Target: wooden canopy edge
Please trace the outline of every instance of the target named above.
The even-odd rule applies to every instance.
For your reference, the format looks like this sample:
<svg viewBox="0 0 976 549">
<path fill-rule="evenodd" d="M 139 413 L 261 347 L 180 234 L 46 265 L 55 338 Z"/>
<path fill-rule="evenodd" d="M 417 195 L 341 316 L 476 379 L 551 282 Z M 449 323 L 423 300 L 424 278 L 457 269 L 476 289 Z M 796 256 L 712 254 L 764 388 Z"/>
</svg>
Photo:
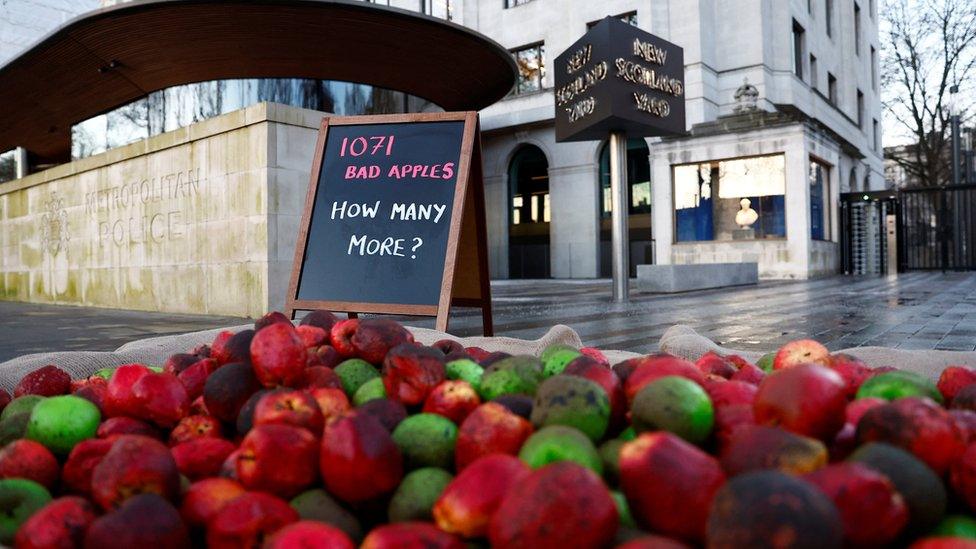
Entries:
<svg viewBox="0 0 976 549">
<path fill-rule="evenodd" d="M 0 152 L 19 145 L 26 148 L 38 162 L 63 162 L 70 158 L 70 126 L 169 86 L 232 78 L 310 78 L 355 82 L 396 90 L 427 99 L 448 110 L 480 110 L 505 96 L 515 82 L 516 66 L 508 51 L 487 37 L 459 25 L 419 13 L 355 0 L 137 0 L 96 10 L 69 21 L 0 68 Z"/>
</svg>

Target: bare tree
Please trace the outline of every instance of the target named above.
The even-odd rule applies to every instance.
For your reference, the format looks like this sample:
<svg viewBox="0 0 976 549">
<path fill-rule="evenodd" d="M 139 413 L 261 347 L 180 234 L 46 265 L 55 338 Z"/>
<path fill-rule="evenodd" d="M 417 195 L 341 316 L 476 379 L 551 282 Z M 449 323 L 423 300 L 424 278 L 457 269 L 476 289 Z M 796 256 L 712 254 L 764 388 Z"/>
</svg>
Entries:
<svg viewBox="0 0 976 549">
<path fill-rule="evenodd" d="M 976 0 L 886 0 L 882 3 L 880 36 L 882 51 L 881 74 L 882 100 L 889 123 L 886 129 L 909 139 L 907 154 L 890 157 L 904 169 L 908 176 L 927 186 L 939 185 L 947 181 L 951 170 L 950 162 L 949 87 L 958 84 L 963 123 L 971 121 L 976 113 L 976 41 Z"/>
</svg>

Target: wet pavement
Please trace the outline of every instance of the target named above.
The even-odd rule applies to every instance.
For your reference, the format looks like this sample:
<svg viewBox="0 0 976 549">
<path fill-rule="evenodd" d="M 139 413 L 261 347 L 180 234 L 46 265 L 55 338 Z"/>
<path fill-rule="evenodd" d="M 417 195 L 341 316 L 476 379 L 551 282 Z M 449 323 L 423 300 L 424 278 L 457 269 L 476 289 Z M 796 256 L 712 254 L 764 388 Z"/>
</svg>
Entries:
<svg viewBox="0 0 976 549">
<path fill-rule="evenodd" d="M 629 304 L 611 304 L 609 280 L 567 281 L 497 281 L 492 284 L 496 335 L 535 339 L 557 322 L 574 327 L 587 345 L 640 352 L 653 352 L 662 333 L 673 324 L 685 324 L 729 347 L 761 351 L 772 350 L 792 339 L 812 337 L 834 350 L 867 344 L 912 349 L 974 350 L 976 346 L 976 273 L 932 273 L 918 272 L 892 278 L 839 276 L 809 281 L 764 281 L 758 285 L 666 295 L 633 292 Z M 134 339 L 240 324 L 243 320 L 234 318 L 0 302 L 0 361 L 26 353 L 61 350 L 85 350 L 108 351 Z M 450 332 L 459 335 L 480 335 L 480 311 L 458 308 L 452 318 Z M 410 324 L 433 327 L 433 320 L 411 318 Z"/>
</svg>

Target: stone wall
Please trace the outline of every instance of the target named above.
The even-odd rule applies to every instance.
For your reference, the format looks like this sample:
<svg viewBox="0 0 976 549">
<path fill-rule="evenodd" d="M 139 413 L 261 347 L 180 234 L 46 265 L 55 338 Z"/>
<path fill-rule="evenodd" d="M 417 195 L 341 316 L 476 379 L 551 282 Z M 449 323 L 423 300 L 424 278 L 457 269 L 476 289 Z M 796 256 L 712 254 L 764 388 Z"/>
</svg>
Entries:
<svg viewBox="0 0 976 549">
<path fill-rule="evenodd" d="M 258 105 L 0 185 L 0 299 L 146 310 L 245 316 L 253 317 L 282 306 L 307 184 L 315 135 L 322 113 L 269 104 Z"/>
</svg>

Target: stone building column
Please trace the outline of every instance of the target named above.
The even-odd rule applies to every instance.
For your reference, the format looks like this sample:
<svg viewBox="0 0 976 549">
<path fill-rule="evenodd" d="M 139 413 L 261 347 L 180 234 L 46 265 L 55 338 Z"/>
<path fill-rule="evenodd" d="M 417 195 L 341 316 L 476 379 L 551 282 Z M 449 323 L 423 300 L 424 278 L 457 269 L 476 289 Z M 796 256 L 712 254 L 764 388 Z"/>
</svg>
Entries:
<svg viewBox="0 0 976 549">
<path fill-rule="evenodd" d="M 508 254 L 509 226 L 508 195 L 507 174 L 498 174 L 484 177 L 486 216 L 486 222 L 490 276 L 492 279 L 501 278 L 508 278 L 509 271 Z"/>
<path fill-rule="evenodd" d="M 674 216 L 672 179 L 670 165 L 665 154 L 655 154 L 652 147 L 651 158 L 652 216 L 652 234 L 655 241 L 655 254 L 654 259 L 656 264 L 672 264 L 672 245 L 674 238 Z"/>
<path fill-rule="evenodd" d="M 598 166 L 595 162 L 581 165 L 550 167 L 549 174 L 550 209 L 551 213 L 550 232 L 551 274 L 553 278 L 596 278 L 599 274 L 599 229 L 598 206 L 599 197 Z"/>
<path fill-rule="evenodd" d="M 809 154 L 802 131 L 795 136 L 789 139 L 785 150 L 786 206 L 787 258 L 779 263 L 789 270 L 783 274 L 792 278 L 807 279 L 809 270 L 810 236 L 810 191 L 808 182 Z"/>
</svg>

